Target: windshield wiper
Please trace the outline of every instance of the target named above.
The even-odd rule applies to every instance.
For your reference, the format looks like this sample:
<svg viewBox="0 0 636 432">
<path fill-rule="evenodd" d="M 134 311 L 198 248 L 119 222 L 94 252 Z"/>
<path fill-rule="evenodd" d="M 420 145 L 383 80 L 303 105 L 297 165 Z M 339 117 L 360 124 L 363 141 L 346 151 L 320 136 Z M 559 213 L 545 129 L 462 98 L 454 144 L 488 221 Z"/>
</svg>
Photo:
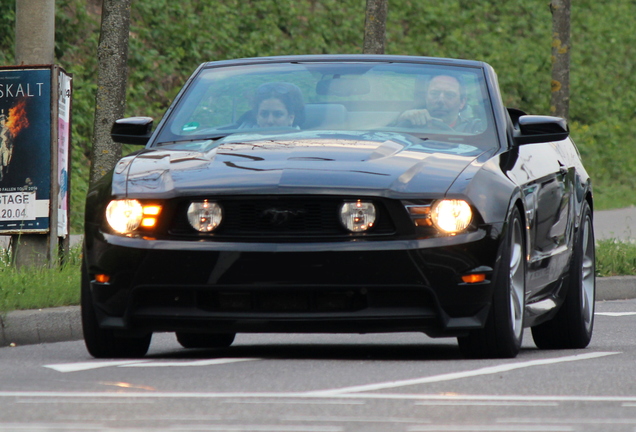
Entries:
<svg viewBox="0 0 636 432">
<path fill-rule="evenodd" d="M 192 142 L 203 141 L 215 141 L 217 140 L 233 134 L 234 132 L 230 133 L 222 133 L 211 135 L 207 135 L 202 137 L 196 138 L 179 140 L 167 141 L 156 143 L 157 146 L 161 146 L 175 144 Z"/>
</svg>

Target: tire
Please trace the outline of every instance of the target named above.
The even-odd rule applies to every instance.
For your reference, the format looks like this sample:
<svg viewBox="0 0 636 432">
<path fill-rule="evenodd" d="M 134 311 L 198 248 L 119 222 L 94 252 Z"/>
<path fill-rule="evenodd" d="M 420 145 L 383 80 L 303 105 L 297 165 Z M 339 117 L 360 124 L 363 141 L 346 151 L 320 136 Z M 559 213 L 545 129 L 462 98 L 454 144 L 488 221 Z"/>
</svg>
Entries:
<svg viewBox="0 0 636 432">
<path fill-rule="evenodd" d="M 565 300 L 558 312 L 552 319 L 536 326 L 532 327 L 532 333 L 535 344 L 541 349 L 579 349 L 587 347 L 591 339 L 593 330 L 596 285 L 595 276 L 595 243 L 591 210 L 587 202 L 582 205 L 581 223 L 576 235 L 567 283 L 567 292 Z"/>
<path fill-rule="evenodd" d="M 211 334 L 195 333 L 177 332 L 176 335 L 177 341 L 185 348 L 225 348 L 230 346 L 233 342 L 235 338 L 235 334 L 231 333 L 227 334 Z"/>
<path fill-rule="evenodd" d="M 83 332 L 86 348 L 91 355 L 96 358 L 139 358 L 145 356 L 147 352 L 151 341 L 152 333 L 141 337 L 126 337 L 115 335 L 114 330 L 100 328 L 98 322 L 94 305 L 90 289 L 90 279 L 86 267 L 86 263 L 83 261 L 81 273 L 81 315 Z"/>
<path fill-rule="evenodd" d="M 483 329 L 471 331 L 468 335 L 458 338 L 459 347 L 462 354 L 468 358 L 514 358 L 519 354 L 524 332 L 525 292 L 526 280 L 525 239 L 522 221 L 519 210 L 515 206 L 508 221 L 506 234 L 500 246 L 499 259 L 493 281 L 494 289 L 491 307 L 487 320 Z"/>
</svg>

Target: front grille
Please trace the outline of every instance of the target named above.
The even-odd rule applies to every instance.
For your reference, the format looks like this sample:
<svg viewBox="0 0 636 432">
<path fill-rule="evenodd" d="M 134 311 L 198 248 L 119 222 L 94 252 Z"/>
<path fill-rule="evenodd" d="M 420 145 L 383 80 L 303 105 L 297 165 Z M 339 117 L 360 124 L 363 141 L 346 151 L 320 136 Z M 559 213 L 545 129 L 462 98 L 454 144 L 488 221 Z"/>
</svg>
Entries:
<svg viewBox="0 0 636 432">
<path fill-rule="evenodd" d="M 311 237 L 319 238 L 332 237 L 350 237 L 351 235 L 341 224 L 339 218 L 340 205 L 348 199 L 344 197 L 323 197 L 311 198 L 301 197 L 297 198 L 291 197 L 280 198 L 276 197 L 252 197 L 239 199 L 226 198 L 218 199 L 208 198 L 220 204 L 223 210 L 223 222 L 212 234 L 202 234 L 192 229 L 187 220 L 187 209 L 191 201 L 197 200 L 197 198 L 179 203 L 170 233 L 176 235 L 204 237 L 235 238 L 247 237 L 282 238 L 287 237 L 297 239 Z M 373 200 L 377 210 L 376 225 L 361 236 L 389 235 L 395 233 L 395 228 L 385 205 L 381 200 Z"/>
</svg>

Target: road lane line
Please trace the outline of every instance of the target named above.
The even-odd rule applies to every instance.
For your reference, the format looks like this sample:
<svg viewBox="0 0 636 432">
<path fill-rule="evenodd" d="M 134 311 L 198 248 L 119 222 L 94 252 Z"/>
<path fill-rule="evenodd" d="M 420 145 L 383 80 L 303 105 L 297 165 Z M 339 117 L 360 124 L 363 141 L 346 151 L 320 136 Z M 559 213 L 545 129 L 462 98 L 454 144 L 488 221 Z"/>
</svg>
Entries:
<svg viewBox="0 0 636 432">
<path fill-rule="evenodd" d="M 196 425 L 174 426 L 169 429 L 171 431 L 207 431 L 234 432 L 344 432 L 343 428 L 339 426 L 327 426 L 283 425 L 257 425 L 253 424 L 249 425 L 231 424 L 224 425 Z"/>
<path fill-rule="evenodd" d="M 44 365 L 44 367 L 52 369 L 62 373 L 82 371 L 101 368 L 117 366 L 129 365 L 131 364 L 148 362 L 150 360 L 133 360 L 129 361 L 98 361 L 75 363 L 58 364 Z"/>
<path fill-rule="evenodd" d="M 516 406 L 514 407 L 522 406 L 520 407 L 531 406 L 548 406 L 555 407 L 560 405 L 556 402 L 551 402 L 515 401 L 422 401 L 413 403 L 416 406 L 504 406 L 509 407 Z"/>
<path fill-rule="evenodd" d="M 630 316 L 636 315 L 636 312 L 595 312 L 595 315 L 599 315 L 615 317 Z"/>
<path fill-rule="evenodd" d="M 214 359 L 191 361 L 175 361 L 167 362 L 155 361 L 144 363 L 136 363 L 121 365 L 117 367 L 195 367 L 226 364 L 239 362 L 263 360 L 259 358 L 220 358 L 218 359 Z"/>
<path fill-rule="evenodd" d="M 280 420 L 285 421 L 322 422 L 356 423 L 393 423 L 424 424 L 431 423 L 431 421 L 427 419 L 406 418 L 400 417 L 374 417 L 366 416 L 362 417 L 342 416 L 318 416 L 296 415 L 280 416 Z"/>
<path fill-rule="evenodd" d="M 617 352 L 596 352 L 594 353 L 580 354 L 571 356 L 512 363 L 505 364 L 466 371 L 451 373 L 419 378 L 362 385 L 308 392 L 308 394 L 315 395 L 331 395 L 355 393 L 380 390 L 422 384 L 434 383 L 507 372 L 519 369 L 568 362 L 593 359 L 621 353 Z"/>
<path fill-rule="evenodd" d="M 571 432 L 575 430 L 574 428 L 567 426 L 552 426 L 548 425 L 532 426 L 506 425 L 458 425 L 442 424 L 444 425 L 418 426 L 408 427 L 407 431 L 412 432 Z"/>
<path fill-rule="evenodd" d="M 137 391 L 83 392 L 43 391 L 0 391 L 0 398 L 41 398 L 45 399 L 58 398 L 65 398 L 65 403 L 72 403 L 72 399 L 76 399 L 75 403 L 82 404 L 82 399 L 91 398 L 103 398 L 107 400 L 126 399 L 131 400 L 140 399 L 257 399 L 322 400 L 326 399 L 359 400 L 390 400 L 437 401 L 537 401 L 560 402 L 613 403 L 636 403 L 636 396 L 578 396 L 574 395 L 564 396 L 512 395 L 477 395 L 455 394 L 451 395 L 412 393 L 361 393 L 330 395 L 318 395 L 313 392 L 247 393 L 182 392 L 158 392 L 154 391 L 142 392 Z"/>
<path fill-rule="evenodd" d="M 214 359 L 190 361 L 157 361 L 148 359 L 144 360 L 118 361 L 99 361 L 75 363 L 45 365 L 43 366 L 63 373 L 83 371 L 94 369 L 110 367 L 195 367 L 226 364 L 231 363 L 258 360 L 262 360 L 258 358 L 222 358 L 218 359 Z"/>
</svg>

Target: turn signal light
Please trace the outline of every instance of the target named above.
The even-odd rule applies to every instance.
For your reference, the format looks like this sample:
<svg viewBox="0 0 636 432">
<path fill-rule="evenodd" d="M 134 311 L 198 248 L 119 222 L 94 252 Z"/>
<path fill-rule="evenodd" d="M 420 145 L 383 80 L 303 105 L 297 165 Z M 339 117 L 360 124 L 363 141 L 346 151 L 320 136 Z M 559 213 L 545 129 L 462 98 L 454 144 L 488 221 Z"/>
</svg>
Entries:
<svg viewBox="0 0 636 432">
<path fill-rule="evenodd" d="M 486 274 L 482 273 L 477 273 L 475 274 L 463 275 L 461 280 L 465 283 L 477 283 L 482 282 L 486 280 Z"/>
<path fill-rule="evenodd" d="M 110 276 L 106 274 L 96 274 L 95 277 L 96 282 L 101 283 L 108 283 L 110 280 Z"/>
</svg>

